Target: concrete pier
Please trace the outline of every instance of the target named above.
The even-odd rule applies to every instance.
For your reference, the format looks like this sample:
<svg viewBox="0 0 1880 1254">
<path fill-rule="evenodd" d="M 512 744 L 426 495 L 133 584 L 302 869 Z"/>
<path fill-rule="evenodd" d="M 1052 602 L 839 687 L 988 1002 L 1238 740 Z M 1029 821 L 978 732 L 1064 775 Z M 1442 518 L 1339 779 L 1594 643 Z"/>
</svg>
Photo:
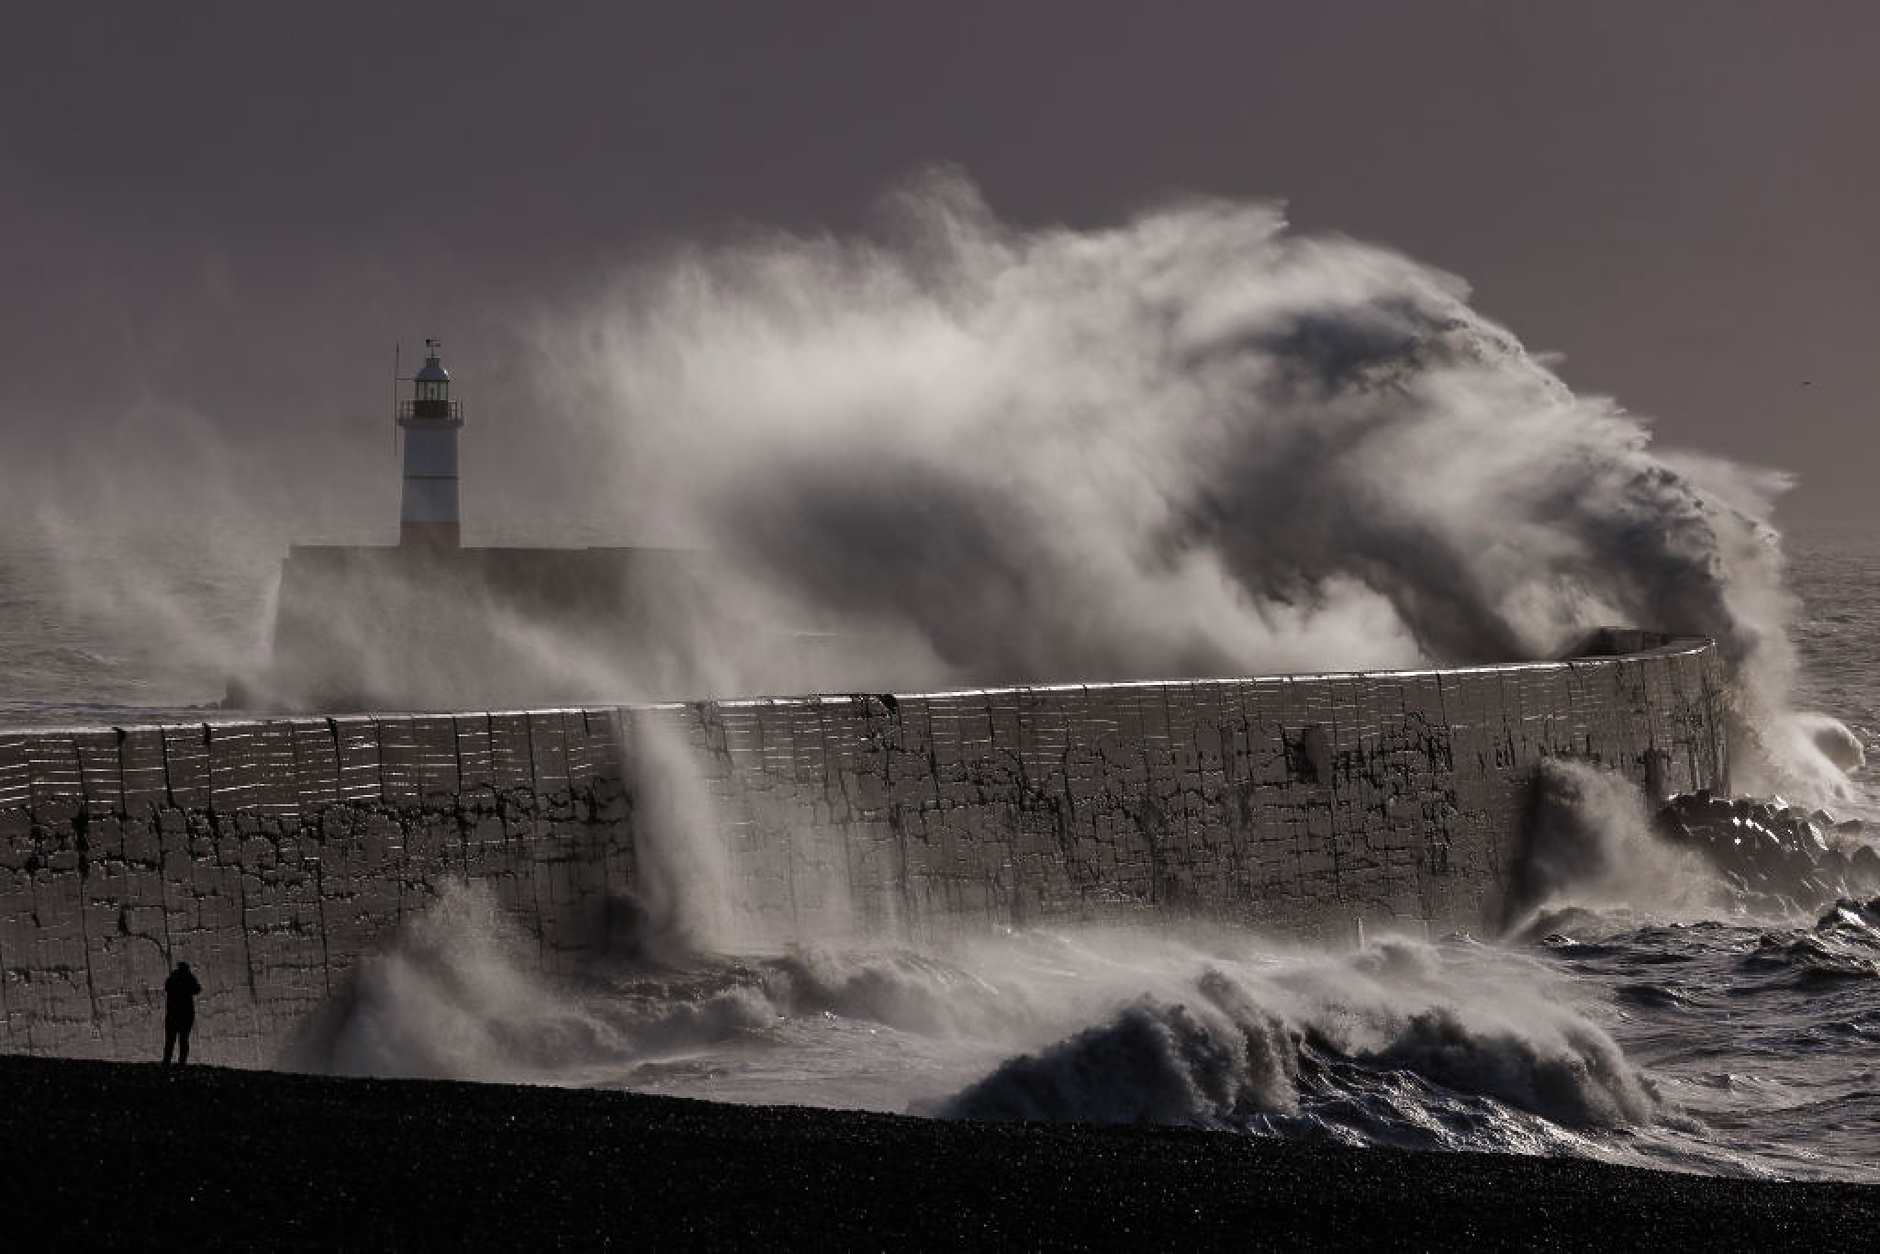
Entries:
<svg viewBox="0 0 1880 1254">
<path fill-rule="evenodd" d="M 144 1058 L 161 1042 L 162 982 L 171 960 L 189 960 L 204 984 L 199 1021 L 207 1061 L 266 1064 L 344 982 L 347 972 L 455 880 L 482 880 L 529 931 L 544 972 L 568 971 L 607 938 L 655 859 L 694 841 L 721 871 L 688 887 L 724 898 L 749 936 L 779 941 L 855 930 L 919 938 L 954 929 L 1183 914 L 1234 922 L 1289 937 L 1340 939 L 1397 928 L 1495 930 L 1504 913 L 1541 759 L 1565 754 L 1611 766 L 1656 794 L 1728 785 L 1724 673 L 1710 641 L 1617 634 L 1613 656 L 1453 670 L 819 697 L 497 713 L 382 716 L 0 733 L 0 1051 Z"/>
</svg>

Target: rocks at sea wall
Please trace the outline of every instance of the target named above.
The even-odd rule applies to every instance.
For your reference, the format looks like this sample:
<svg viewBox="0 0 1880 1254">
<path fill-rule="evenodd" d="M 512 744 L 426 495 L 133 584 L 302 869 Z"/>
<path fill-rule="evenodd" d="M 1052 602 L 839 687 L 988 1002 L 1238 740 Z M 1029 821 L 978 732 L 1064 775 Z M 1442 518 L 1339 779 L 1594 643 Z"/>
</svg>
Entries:
<svg viewBox="0 0 1880 1254">
<path fill-rule="evenodd" d="M 1670 797 L 1654 818 L 1659 836 L 1674 846 L 1692 850 L 1710 861 L 1742 902 L 1776 915 L 1813 913 L 1838 900 L 1867 898 L 1880 891 L 1880 857 L 1872 843 L 1863 838 L 1864 824 L 1859 819 L 1836 820 L 1824 810 L 1802 811 L 1779 798 L 1732 798 L 1701 790 Z"/>
<path fill-rule="evenodd" d="M 828 697 L 518 713 L 383 716 L 0 735 L 0 1050 L 141 1057 L 161 1047 L 161 982 L 171 960 L 190 960 L 205 984 L 200 1012 L 219 1061 L 261 1062 L 451 880 L 484 880 L 534 938 L 542 970 L 563 973 L 654 906 L 731 929 L 702 940 L 759 945 L 859 931 L 921 937 L 950 929 L 1180 913 L 1245 924 L 1290 937 L 1348 939 L 1358 928 L 1490 928 L 1501 917 L 1540 759 L 1565 754 L 1615 767 L 1659 796 L 1726 785 L 1725 692 L 1713 647 L 1683 640 L 1625 656 L 1466 670 Z"/>
</svg>

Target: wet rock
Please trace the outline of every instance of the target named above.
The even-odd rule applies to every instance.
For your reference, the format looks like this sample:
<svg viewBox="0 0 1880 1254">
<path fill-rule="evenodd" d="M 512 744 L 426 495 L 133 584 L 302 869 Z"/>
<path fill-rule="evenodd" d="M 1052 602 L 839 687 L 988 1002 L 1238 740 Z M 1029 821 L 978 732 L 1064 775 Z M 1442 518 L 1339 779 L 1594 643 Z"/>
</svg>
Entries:
<svg viewBox="0 0 1880 1254">
<path fill-rule="evenodd" d="M 1859 848 L 1849 858 L 1849 876 L 1866 891 L 1871 891 L 1880 886 L 1880 852 L 1876 852 L 1872 846 Z"/>
<path fill-rule="evenodd" d="M 1761 800 L 1746 797 L 1727 799 L 1702 791 L 1670 798 L 1657 817 L 1657 830 L 1667 842 L 1695 850 L 1707 858 L 1747 903 L 1811 911 L 1836 898 L 1861 891 L 1860 885 L 1880 881 L 1880 854 L 1865 846 L 1850 854 L 1831 843 L 1829 833 L 1843 839 L 1855 833 L 1821 810 L 1805 813 L 1776 798 Z"/>
</svg>

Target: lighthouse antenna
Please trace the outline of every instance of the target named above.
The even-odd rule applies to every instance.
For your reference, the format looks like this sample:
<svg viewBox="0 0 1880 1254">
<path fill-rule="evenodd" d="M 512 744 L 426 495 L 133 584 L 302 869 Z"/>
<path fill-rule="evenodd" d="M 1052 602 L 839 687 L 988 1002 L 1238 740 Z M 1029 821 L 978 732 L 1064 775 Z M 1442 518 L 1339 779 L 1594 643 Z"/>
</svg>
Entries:
<svg viewBox="0 0 1880 1254">
<path fill-rule="evenodd" d="M 399 429 L 397 419 L 399 403 L 398 388 L 400 377 L 401 346 L 399 341 L 395 340 L 394 353 L 394 370 L 392 379 L 393 401 L 392 405 L 394 454 L 399 452 Z"/>
</svg>

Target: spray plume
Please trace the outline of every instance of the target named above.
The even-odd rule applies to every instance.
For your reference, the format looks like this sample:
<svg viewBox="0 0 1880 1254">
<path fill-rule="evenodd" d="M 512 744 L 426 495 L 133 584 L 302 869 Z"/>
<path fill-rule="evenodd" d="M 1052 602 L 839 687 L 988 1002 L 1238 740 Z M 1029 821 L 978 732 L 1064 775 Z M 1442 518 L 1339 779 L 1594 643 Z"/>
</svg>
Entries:
<svg viewBox="0 0 1880 1254">
<path fill-rule="evenodd" d="M 1748 728 L 1774 725 L 1794 669 L 1778 537 L 1764 519 L 1786 480 L 1712 459 L 1657 454 L 1643 425 L 1607 399 L 1577 396 L 1508 332 L 1471 310 L 1463 282 L 1377 246 L 1291 233 L 1273 205 L 1195 200 L 1145 212 L 1113 230 L 1019 229 L 999 222 L 964 176 L 941 170 L 908 184 L 886 202 L 883 230 L 853 239 L 772 234 L 688 251 L 637 270 L 578 319 L 581 334 L 543 328 L 548 378 L 574 381 L 579 404 L 618 420 L 631 492 L 670 529 L 736 557 L 796 601 L 800 615 L 932 660 L 900 684 L 1127 678 L 1467 663 L 1553 656 L 1598 623 L 1625 622 L 1717 638 L 1734 672 Z M 1771 751 L 1825 783 L 1839 777 L 1807 739 L 1753 731 Z"/>
</svg>

